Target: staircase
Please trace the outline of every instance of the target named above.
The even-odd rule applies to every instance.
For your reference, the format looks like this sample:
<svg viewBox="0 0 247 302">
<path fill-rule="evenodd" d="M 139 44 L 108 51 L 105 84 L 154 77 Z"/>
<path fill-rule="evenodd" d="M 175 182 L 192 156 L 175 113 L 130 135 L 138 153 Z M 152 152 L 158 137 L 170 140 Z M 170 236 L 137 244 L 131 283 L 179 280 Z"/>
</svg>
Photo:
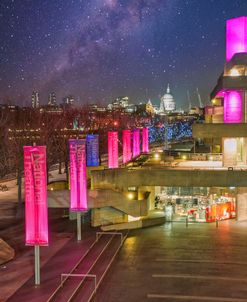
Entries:
<svg viewBox="0 0 247 302">
<path fill-rule="evenodd" d="M 66 272 L 61 275 L 61 282 L 60 284 L 47 301 L 48 302 L 67 302 L 71 301 L 76 302 L 89 302 L 96 293 L 96 291 L 102 280 L 122 245 L 124 241 L 127 237 L 128 233 L 112 232 L 98 232 L 96 235 L 96 240 L 70 272 Z"/>
</svg>

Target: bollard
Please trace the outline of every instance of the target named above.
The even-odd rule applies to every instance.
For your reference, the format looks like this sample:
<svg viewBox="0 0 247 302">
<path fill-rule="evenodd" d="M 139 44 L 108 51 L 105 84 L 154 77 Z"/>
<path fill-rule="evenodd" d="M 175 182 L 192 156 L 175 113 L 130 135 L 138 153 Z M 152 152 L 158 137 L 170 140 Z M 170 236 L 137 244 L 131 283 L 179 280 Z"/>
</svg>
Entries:
<svg viewBox="0 0 247 302">
<path fill-rule="evenodd" d="M 188 215 L 186 218 L 186 229 L 188 226 Z"/>
<path fill-rule="evenodd" d="M 218 228 L 218 219 L 216 219 L 216 228 Z"/>
</svg>

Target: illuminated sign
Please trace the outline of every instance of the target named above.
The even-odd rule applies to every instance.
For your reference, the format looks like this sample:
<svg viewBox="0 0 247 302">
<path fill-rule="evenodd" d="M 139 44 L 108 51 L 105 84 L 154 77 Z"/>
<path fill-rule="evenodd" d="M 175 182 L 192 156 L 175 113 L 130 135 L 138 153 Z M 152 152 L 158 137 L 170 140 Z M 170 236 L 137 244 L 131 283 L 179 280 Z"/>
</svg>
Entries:
<svg viewBox="0 0 247 302">
<path fill-rule="evenodd" d="M 87 211 L 87 188 L 86 165 L 86 141 L 83 139 L 69 139 L 70 161 L 70 211 Z"/>
<path fill-rule="evenodd" d="M 242 121 L 242 97 L 240 92 L 236 91 L 229 91 L 225 93 L 224 100 L 224 122 L 227 123 L 241 123 Z"/>
<path fill-rule="evenodd" d="M 241 18 L 237 18 L 231 19 L 227 21 L 226 30 L 226 60 L 228 61 L 237 53 L 246 53 L 247 51 L 247 37 L 246 33 L 247 29 L 247 17 L 239 17 Z"/>
<path fill-rule="evenodd" d="M 89 134 L 86 137 L 87 151 L 86 149 L 87 162 L 87 166 L 99 166 L 99 135 L 95 135 Z"/>
<path fill-rule="evenodd" d="M 118 168 L 118 132 L 114 131 L 110 132 L 108 132 L 108 168 Z"/>
<path fill-rule="evenodd" d="M 123 162 L 124 164 L 130 161 L 132 156 L 131 151 L 131 131 L 129 130 L 123 130 Z"/>
<path fill-rule="evenodd" d="M 133 157 L 136 157 L 140 155 L 140 130 L 138 129 L 134 129 L 133 132 Z"/>
<path fill-rule="evenodd" d="M 144 153 L 148 153 L 149 151 L 149 147 L 148 132 L 148 128 L 143 128 L 142 131 L 142 152 Z"/>
<path fill-rule="evenodd" d="M 25 217 L 26 245 L 48 245 L 48 221 L 47 198 L 47 182 L 46 159 L 46 146 L 24 146 L 24 167 L 25 189 Z"/>
</svg>

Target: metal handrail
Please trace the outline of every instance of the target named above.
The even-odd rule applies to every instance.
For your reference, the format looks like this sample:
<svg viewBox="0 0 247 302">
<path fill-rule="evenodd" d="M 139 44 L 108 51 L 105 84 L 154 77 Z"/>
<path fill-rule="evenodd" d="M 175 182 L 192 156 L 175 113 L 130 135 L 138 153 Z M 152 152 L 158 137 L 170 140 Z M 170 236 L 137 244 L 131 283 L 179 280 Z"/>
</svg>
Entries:
<svg viewBox="0 0 247 302">
<path fill-rule="evenodd" d="M 129 233 L 129 229 L 127 233 L 123 238 L 123 242 L 122 240 L 121 243 L 116 251 L 113 256 L 111 260 L 106 269 L 99 280 L 96 286 L 96 291 L 99 286 L 102 280 L 107 272 L 109 268 L 116 256 L 119 250 L 122 246 L 123 243 L 127 237 Z M 94 294 L 93 292 L 92 294 L 89 298 L 87 302 L 90 302 Z"/>
<path fill-rule="evenodd" d="M 123 241 L 123 237 L 122 233 L 116 232 L 96 232 L 96 240 L 97 242 L 100 234 L 100 236 L 105 235 L 120 235 L 121 239 L 121 245 Z"/>
<path fill-rule="evenodd" d="M 114 234 L 112 237 L 104 247 L 103 249 L 96 259 L 93 264 L 88 271 L 87 274 L 89 274 L 89 273 L 95 265 L 97 261 L 98 261 L 100 257 L 106 249 L 112 240 L 114 236 Z M 79 289 L 83 282 L 85 278 L 79 283 L 79 284 L 73 292 L 69 299 L 66 301 L 68 302 L 72 301 L 71 300 Z M 97 243 L 97 240 L 96 241 Z"/>
<path fill-rule="evenodd" d="M 99 240 L 95 240 L 93 243 L 86 252 L 79 260 L 71 270 L 70 273 L 71 275 L 73 272 L 78 266 L 83 259 L 87 256 L 90 251 L 98 241 Z M 61 287 L 61 285 L 59 285 L 53 293 L 48 299 L 46 302 L 50 302 L 54 297 L 60 289 Z M 66 282 L 66 281 L 68 277 L 63 281 L 63 283 Z"/>
<path fill-rule="evenodd" d="M 94 278 L 94 284 L 95 286 L 94 293 L 96 293 L 97 285 L 97 276 L 92 274 L 68 274 L 65 273 L 61 274 L 61 287 L 63 287 L 63 282 L 64 284 L 63 277 L 66 277 L 66 281 L 69 277 L 84 277 L 83 281 L 86 277 L 93 278 Z"/>
<path fill-rule="evenodd" d="M 88 301 L 89 302 L 94 294 L 96 293 L 96 289 L 97 289 L 103 277 L 109 268 L 117 253 L 121 247 L 124 241 L 128 235 L 128 233 L 123 237 L 123 233 L 113 232 L 96 232 L 96 239 L 94 242 L 87 251 L 80 259 L 76 264 L 71 270 L 70 272 L 66 274 L 66 273 L 61 274 L 61 282 L 60 284 L 49 298 L 47 302 L 53 301 L 52 300 L 60 289 L 61 289 L 70 276 L 75 277 L 84 277 L 69 298 L 67 302 L 71 301 L 71 300 L 74 296 L 82 284 L 86 277 L 91 277 L 95 279 L 95 289 L 90 297 Z M 111 260 L 109 265 L 108 265 L 106 270 L 100 279 L 97 285 L 97 280 L 96 275 L 89 274 L 92 269 L 95 265 L 114 237 L 116 235 L 117 235 L 121 237 L 120 245 L 119 246 L 116 252 Z M 82 260 L 86 257 L 89 252 L 98 241 L 99 239 L 102 235 L 111 235 L 112 237 L 107 243 L 102 250 L 90 268 L 86 274 L 74 274 L 73 272 L 79 265 Z"/>
</svg>

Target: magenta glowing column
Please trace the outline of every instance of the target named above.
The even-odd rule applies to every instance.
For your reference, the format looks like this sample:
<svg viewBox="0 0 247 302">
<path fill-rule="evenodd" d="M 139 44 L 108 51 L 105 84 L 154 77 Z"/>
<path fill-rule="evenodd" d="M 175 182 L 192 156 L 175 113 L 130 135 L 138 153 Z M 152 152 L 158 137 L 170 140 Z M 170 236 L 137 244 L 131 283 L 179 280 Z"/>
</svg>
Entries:
<svg viewBox="0 0 247 302">
<path fill-rule="evenodd" d="M 131 131 L 129 130 L 123 130 L 123 162 L 124 164 L 130 161 L 131 159 L 132 154 L 131 153 Z"/>
<path fill-rule="evenodd" d="M 108 132 L 108 168 L 118 168 L 118 132 L 114 131 L 110 131 L 112 132 Z"/>
<path fill-rule="evenodd" d="M 78 212 L 86 211 L 88 209 L 87 202 L 87 188 L 86 165 L 86 140 L 82 139 L 69 139 L 70 161 L 70 210 Z"/>
<path fill-rule="evenodd" d="M 25 190 L 25 233 L 26 245 L 38 245 L 40 246 L 44 245 L 48 245 L 48 221 L 47 198 L 47 183 L 46 160 L 46 146 L 24 146 L 24 168 Z"/>
<path fill-rule="evenodd" d="M 237 18 L 231 19 L 227 21 L 226 30 L 226 60 L 228 61 L 237 53 L 246 53 L 247 51 L 247 33 L 246 35 L 247 29 L 247 17 L 239 17 L 241 18 Z"/>
<path fill-rule="evenodd" d="M 138 129 L 134 129 L 133 132 L 133 157 L 136 157 L 140 155 L 140 130 Z"/>
<path fill-rule="evenodd" d="M 148 128 L 143 128 L 142 131 L 142 152 L 145 153 L 149 153 L 149 147 L 148 132 Z"/>
<path fill-rule="evenodd" d="M 224 123 L 241 123 L 242 121 L 242 97 L 240 92 L 236 91 L 229 91 L 225 93 L 224 102 Z"/>
</svg>

